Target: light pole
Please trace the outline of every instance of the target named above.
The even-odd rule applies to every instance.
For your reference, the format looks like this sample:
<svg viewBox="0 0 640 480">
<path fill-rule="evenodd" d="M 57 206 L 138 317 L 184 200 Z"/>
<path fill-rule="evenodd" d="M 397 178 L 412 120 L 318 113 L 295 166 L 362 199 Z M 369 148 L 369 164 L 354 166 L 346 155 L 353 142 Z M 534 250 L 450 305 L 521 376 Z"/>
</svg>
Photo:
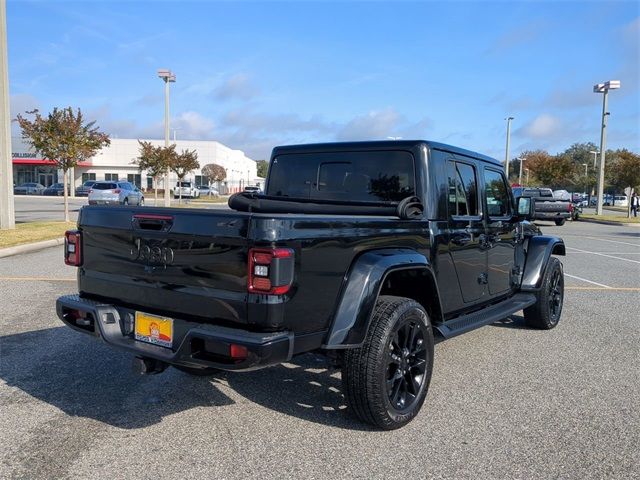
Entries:
<svg viewBox="0 0 640 480">
<path fill-rule="evenodd" d="M 6 30 L 6 0 L 0 0 L 0 229 L 15 229 L 15 223 L 14 200 L 13 195 L 13 176 L 11 147 L 8 72 L 7 41 Z"/>
<path fill-rule="evenodd" d="M 506 119 L 507 121 L 507 128 L 506 141 L 505 164 L 505 175 L 508 181 L 509 175 L 509 161 L 510 139 L 511 122 L 515 118 L 510 116 Z"/>
<path fill-rule="evenodd" d="M 173 141 L 175 144 L 176 140 L 176 132 L 179 130 L 181 130 L 181 128 L 175 128 L 171 129 L 173 133 Z"/>
<path fill-rule="evenodd" d="M 165 135 L 165 147 L 169 147 L 169 129 L 170 131 L 169 122 L 169 84 L 176 81 L 176 76 L 169 69 L 160 69 L 158 72 L 158 77 L 162 79 L 165 83 L 165 113 L 164 117 Z M 164 203 L 164 207 L 169 207 L 171 202 L 169 192 L 169 178 L 170 170 L 168 167 L 165 174 L 164 190 L 165 188 Z"/>
<path fill-rule="evenodd" d="M 525 170 L 526 174 L 526 180 L 525 185 L 528 186 L 529 186 L 529 175 L 530 169 L 526 168 Z"/>
<path fill-rule="evenodd" d="M 581 164 L 585 167 L 585 177 L 589 176 L 588 175 L 588 164 L 586 163 Z"/>
<path fill-rule="evenodd" d="M 597 158 L 597 154 L 598 156 L 599 152 L 598 150 L 594 150 L 589 152 L 590 153 L 594 154 L 594 158 L 593 165 L 594 171 L 596 167 Z"/>
<path fill-rule="evenodd" d="M 526 158 L 523 158 L 521 157 L 517 159 L 520 161 L 520 165 L 519 178 L 518 182 L 521 186 L 522 181 L 523 163 L 525 160 L 526 162 Z"/>
<path fill-rule="evenodd" d="M 606 82 L 594 85 L 593 89 L 594 93 L 603 93 L 603 104 L 601 129 L 600 152 L 600 159 L 598 179 L 598 194 L 596 208 L 596 215 L 602 215 L 603 211 L 603 198 L 604 180 L 605 162 L 606 140 L 606 134 L 607 118 L 609 114 L 607 110 L 608 90 L 619 89 L 621 85 L 619 80 L 611 80 Z"/>
</svg>

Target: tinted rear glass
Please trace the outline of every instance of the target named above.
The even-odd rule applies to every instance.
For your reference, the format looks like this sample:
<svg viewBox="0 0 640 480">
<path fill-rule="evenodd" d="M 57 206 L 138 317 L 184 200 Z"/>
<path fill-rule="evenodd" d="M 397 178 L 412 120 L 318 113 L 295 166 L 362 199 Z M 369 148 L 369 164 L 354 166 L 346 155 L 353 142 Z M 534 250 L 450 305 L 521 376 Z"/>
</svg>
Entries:
<svg viewBox="0 0 640 480">
<path fill-rule="evenodd" d="M 275 158 L 270 167 L 267 195 L 300 198 L 366 201 L 399 201 L 409 196 L 415 195 L 415 178 L 413 157 L 409 152 L 399 151 L 381 151 L 377 152 L 350 152 L 291 154 L 281 155 Z"/>
<path fill-rule="evenodd" d="M 114 183 L 95 183 L 92 188 L 96 190 L 103 190 L 116 189 L 117 185 Z"/>
</svg>

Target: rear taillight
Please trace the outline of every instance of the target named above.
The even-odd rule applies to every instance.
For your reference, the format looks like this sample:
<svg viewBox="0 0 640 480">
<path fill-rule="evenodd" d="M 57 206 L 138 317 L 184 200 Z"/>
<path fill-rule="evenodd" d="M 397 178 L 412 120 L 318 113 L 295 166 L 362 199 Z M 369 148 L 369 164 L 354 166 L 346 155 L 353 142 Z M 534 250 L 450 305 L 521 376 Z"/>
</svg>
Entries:
<svg viewBox="0 0 640 480">
<path fill-rule="evenodd" d="M 121 191 L 121 189 L 117 188 L 118 189 L 114 189 L 113 192 L 114 193 L 118 193 L 118 195 Z"/>
<path fill-rule="evenodd" d="M 251 249 L 249 252 L 248 291 L 254 293 L 281 295 L 287 293 L 289 290 L 293 281 L 294 269 L 294 254 L 293 250 L 286 248 L 261 249 Z"/>
<path fill-rule="evenodd" d="M 64 254 L 65 264 L 73 266 L 80 266 L 82 261 L 81 234 L 79 231 L 75 230 L 65 231 L 65 237 Z"/>
</svg>

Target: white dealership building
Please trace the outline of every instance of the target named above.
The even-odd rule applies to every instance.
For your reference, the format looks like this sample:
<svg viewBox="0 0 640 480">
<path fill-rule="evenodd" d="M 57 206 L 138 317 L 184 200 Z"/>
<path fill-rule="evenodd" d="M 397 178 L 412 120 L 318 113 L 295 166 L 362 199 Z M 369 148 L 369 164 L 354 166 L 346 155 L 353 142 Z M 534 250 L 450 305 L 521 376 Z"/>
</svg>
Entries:
<svg viewBox="0 0 640 480">
<path fill-rule="evenodd" d="M 216 141 L 175 140 L 176 151 L 193 150 L 197 151 L 200 168 L 185 176 L 185 181 L 191 181 L 198 185 L 207 185 L 207 180 L 201 174 L 201 168 L 208 164 L 219 164 L 226 170 L 226 180 L 220 184 L 221 193 L 232 193 L 243 190 L 246 185 L 256 185 L 263 186 L 264 179 L 257 176 L 256 162 L 245 155 L 242 151 L 232 149 Z M 110 146 L 104 148 L 88 161 L 80 163 L 72 172 L 72 186 L 76 187 L 88 180 L 126 180 L 146 190 L 150 190 L 154 187 L 152 178 L 148 176 L 146 171 L 139 171 L 134 162 L 139 155 L 140 147 L 137 139 L 112 139 Z M 16 185 L 28 182 L 40 183 L 46 186 L 62 181 L 62 171 L 56 168 L 55 162 L 43 158 L 35 154 L 20 137 L 12 137 L 13 178 Z M 177 177 L 173 172 L 170 176 L 170 188 L 176 187 Z M 160 146 L 164 145 L 164 140 L 147 140 L 153 144 Z M 160 178 L 158 188 L 163 188 L 164 182 Z"/>
</svg>

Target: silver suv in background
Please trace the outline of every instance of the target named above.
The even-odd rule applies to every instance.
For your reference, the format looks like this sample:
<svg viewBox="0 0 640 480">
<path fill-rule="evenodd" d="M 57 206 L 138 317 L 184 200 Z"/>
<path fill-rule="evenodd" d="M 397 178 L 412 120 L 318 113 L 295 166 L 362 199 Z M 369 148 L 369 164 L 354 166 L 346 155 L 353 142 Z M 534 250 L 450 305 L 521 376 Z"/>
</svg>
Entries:
<svg viewBox="0 0 640 480">
<path fill-rule="evenodd" d="M 93 205 L 144 205 L 144 197 L 142 192 L 132 184 L 128 182 L 98 181 L 92 186 L 88 196 L 88 204 Z"/>
<path fill-rule="evenodd" d="M 181 197 L 184 198 L 198 198 L 200 195 L 200 190 L 193 185 L 190 181 L 183 181 L 181 182 L 177 182 L 176 187 L 174 191 L 174 198 L 177 199 Z"/>
</svg>

